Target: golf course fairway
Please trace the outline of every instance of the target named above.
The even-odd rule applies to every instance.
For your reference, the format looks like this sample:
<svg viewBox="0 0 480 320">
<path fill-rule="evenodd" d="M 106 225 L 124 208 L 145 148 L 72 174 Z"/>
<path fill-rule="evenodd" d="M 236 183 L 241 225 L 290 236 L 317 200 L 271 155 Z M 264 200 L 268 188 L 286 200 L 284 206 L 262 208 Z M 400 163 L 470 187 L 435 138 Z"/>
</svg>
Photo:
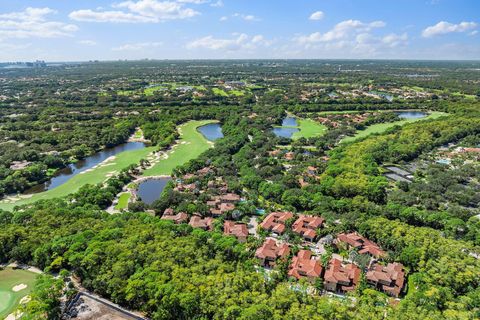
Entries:
<svg viewBox="0 0 480 320">
<path fill-rule="evenodd" d="M 104 181 L 109 177 L 114 175 L 130 165 L 139 163 L 141 159 L 147 159 L 154 162 L 152 154 L 157 147 L 144 147 L 146 148 L 122 152 L 106 160 L 95 167 L 73 177 L 65 183 L 53 189 L 43 192 L 27 196 L 23 195 L 10 196 L 0 201 L 0 209 L 6 210 L 10 210 L 17 206 L 32 203 L 39 200 L 56 198 L 66 196 L 77 191 L 83 186 L 87 184 L 91 184 L 95 185 Z M 180 135 L 179 143 L 173 146 L 172 149 L 166 152 L 166 157 L 158 160 L 153 166 L 144 172 L 144 176 L 165 175 L 169 175 L 175 167 L 197 157 L 209 148 L 213 146 L 213 143 L 208 141 L 201 133 L 197 131 L 197 128 L 203 125 L 216 122 L 212 120 L 193 120 L 180 125 L 178 128 Z"/>
</svg>

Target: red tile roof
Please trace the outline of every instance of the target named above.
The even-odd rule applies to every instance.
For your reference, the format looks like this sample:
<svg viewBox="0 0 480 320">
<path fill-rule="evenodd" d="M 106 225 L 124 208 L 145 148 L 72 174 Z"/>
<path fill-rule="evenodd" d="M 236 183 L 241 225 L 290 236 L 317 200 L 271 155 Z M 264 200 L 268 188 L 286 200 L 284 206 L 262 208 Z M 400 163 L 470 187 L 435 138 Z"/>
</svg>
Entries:
<svg viewBox="0 0 480 320">
<path fill-rule="evenodd" d="M 337 241 L 346 243 L 350 246 L 358 249 L 360 254 L 369 254 L 377 258 L 384 257 L 387 253 L 381 249 L 377 244 L 361 236 L 357 232 L 347 234 L 343 233 L 337 236 Z"/>
<path fill-rule="evenodd" d="M 375 264 L 367 271 L 366 276 L 367 282 L 376 286 L 376 287 L 381 289 L 388 294 L 395 297 L 399 296 L 404 286 L 405 280 L 405 275 L 402 263 L 389 263 L 386 267 L 379 264 Z"/>
<path fill-rule="evenodd" d="M 290 219 L 294 217 L 293 213 L 289 212 L 272 212 L 266 217 L 260 225 L 264 230 L 266 230 L 271 231 L 275 233 L 280 234 L 284 233 L 286 228 L 285 226 L 285 222 Z"/>
<path fill-rule="evenodd" d="M 353 264 L 348 264 L 344 266 L 340 260 L 336 259 L 331 259 L 328 266 L 324 276 L 325 284 L 326 289 L 332 291 L 343 291 L 341 292 L 351 291 L 355 289 L 360 279 L 361 274 L 361 270 L 357 266 Z"/>
<path fill-rule="evenodd" d="M 197 216 L 192 216 L 192 218 L 190 220 L 189 225 L 190 225 L 195 228 L 201 228 L 205 230 L 212 230 L 213 228 L 213 218 L 209 217 L 202 219 L 201 217 Z"/>
<path fill-rule="evenodd" d="M 320 217 L 309 216 L 305 215 L 300 215 L 298 219 L 294 223 L 292 226 L 292 231 L 306 238 L 313 240 L 317 235 L 315 230 L 319 228 L 324 224 L 324 219 Z"/>
<path fill-rule="evenodd" d="M 175 224 L 179 224 L 188 221 L 188 216 L 185 212 L 181 212 L 175 215 L 164 215 L 160 218 L 164 220 L 169 220 L 174 221 Z"/>
<path fill-rule="evenodd" d="M 233 222 L 235 221 L 225 221 L 224 224 L 224 234 L 227 235 L 231 235 L 235 236 L 238 240 L 242 241 L 246 241 L 246 240 L 248 236 L 248 229 L 246 225 L 245 224 L 237 223 Z"/>
<path fill-rule="evenodd" d="M 323 270 L 322 266 L 321 266 L 320 262 L 312 257 L 312 252 L 307 250 L 300 250 L 297 255 L 293 257 L 292 262 L 290 266 L 290 270 L 288 271 L 288 275 L 299 279 L 306 277 L 310 279 L 320 277 Z"/>
<path fill-rule="evenodd" d="M 278 245 L 275 239 L 267 238 L 260 248 L 256 249 L 255 257 L 265 261 L 269 261 L 273 262 L 279 258 L 286 258 L 290 251 L 289 247 L 286 243 Z M 272 265 L 272 263 L 269 264 Z"/>
</svg>

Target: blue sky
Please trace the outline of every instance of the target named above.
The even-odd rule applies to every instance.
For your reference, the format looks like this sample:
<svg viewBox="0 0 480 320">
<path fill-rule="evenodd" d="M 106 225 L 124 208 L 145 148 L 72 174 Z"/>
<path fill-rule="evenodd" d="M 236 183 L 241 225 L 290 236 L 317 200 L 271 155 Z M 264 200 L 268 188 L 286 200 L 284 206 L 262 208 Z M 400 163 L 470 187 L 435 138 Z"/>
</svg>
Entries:
<svg viewBox="0 0 480 320">
<path fill-rule="evenodd" d="M 41 59 L 51 61 L 69 61 L 155 58 L 161 59 L 272 58 L 342 58 L 381 59 L 385 58 L 406 59 L 480 59 L 480 1 L 476 0 L 103 0 L 99 1 L 49 0 L 0 0 L 0 61 L 19 61 Z"/>
</svg>

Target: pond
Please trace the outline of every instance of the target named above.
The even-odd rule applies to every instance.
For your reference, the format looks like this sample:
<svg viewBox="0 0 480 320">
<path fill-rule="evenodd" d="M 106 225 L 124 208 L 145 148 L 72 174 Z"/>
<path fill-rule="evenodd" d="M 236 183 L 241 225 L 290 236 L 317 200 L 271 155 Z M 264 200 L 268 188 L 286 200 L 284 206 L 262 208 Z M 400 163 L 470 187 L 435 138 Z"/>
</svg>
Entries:
<svg viewBox="0 0 480 320">
<path fill-rule="evenodd" d="M 221 125 L 218 123 L 213 123 L 202 126 L 199 127 L 198 130 L 206 139 L 210 141 L 214 141 L 216 140 L 224 137 Z"/>
<path fill-rule="evenodd" d="M 149 205 L 150 205 L 159 198 L 165 187 L 170 179 L 171 178 L 161 178 L 159 179 L 149 179 L 144 181 L 139 184 L 137 191 L 137 195 L 140 200 Z"/>
<path fill-rule="evenodd" d="M 25 191 L 25 194 L 29 194 L 38 193 L 55 188 L 65 183 L 73 177 L 87 170 L 92 168 L 101 163 L 110 157 L 114 156 L 122 152 L 144 148 L 146 145 L 142 142 L 129 142 L 110 148 L 106 148 L 98 152 L 93 155 L 69 165 L 65 168 L 58 171 L 55 176 L 45 183 L 35 186 Z"/>
<path fill-rule="evenodd" d="M 298 125 L 296 118 L 292 117 L 287 117 L 282 120 L 282 126 L 273 128 L 273 132 L 277 137 L 290 138 L 291 138 L 293 134 L 299 130 L 300 129 L 296 128 Z"/>
<path fill-rule="evenodd" d="M 423 118 L 427 116 L 427 114 L 426 112 L 416 111 L 400 111 L 395 113 L 398 115 L 399 115 L 400 118 L 405 119 L 418 119 Z"/>
</svg>

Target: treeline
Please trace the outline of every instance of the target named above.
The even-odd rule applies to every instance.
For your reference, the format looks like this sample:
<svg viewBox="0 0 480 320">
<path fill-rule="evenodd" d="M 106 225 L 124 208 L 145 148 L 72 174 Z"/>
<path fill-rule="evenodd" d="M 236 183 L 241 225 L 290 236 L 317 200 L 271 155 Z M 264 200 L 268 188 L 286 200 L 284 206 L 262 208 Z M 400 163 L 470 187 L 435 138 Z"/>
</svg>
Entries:
<svg viewBox="0 0 480 320">
<path fill-rule="evenodd" d="M 329 190 L 330 194 L 337 197 L 354 197 L 359 195 L 378 203 L 384 203 L 386 199 L 385 189 L 387 181 L 381 174 L 379 170 L 379 164 L 386 162 L 394 163 L 411 160 L 419 156 L 422 152 L 426 152 L 452 141 L 457 141 L 466 136 L 475 134 L 480 131 L 480 118 L 447 117 L 431 121 L 424 121 L 420 123 L 407 125 L 403 127 L 394 127 L 385 134 L 374 136 L 352 144 L 345 145 L 330 152 L 331 159 L 321 181 L 325 190 Z"/>
</svg>

